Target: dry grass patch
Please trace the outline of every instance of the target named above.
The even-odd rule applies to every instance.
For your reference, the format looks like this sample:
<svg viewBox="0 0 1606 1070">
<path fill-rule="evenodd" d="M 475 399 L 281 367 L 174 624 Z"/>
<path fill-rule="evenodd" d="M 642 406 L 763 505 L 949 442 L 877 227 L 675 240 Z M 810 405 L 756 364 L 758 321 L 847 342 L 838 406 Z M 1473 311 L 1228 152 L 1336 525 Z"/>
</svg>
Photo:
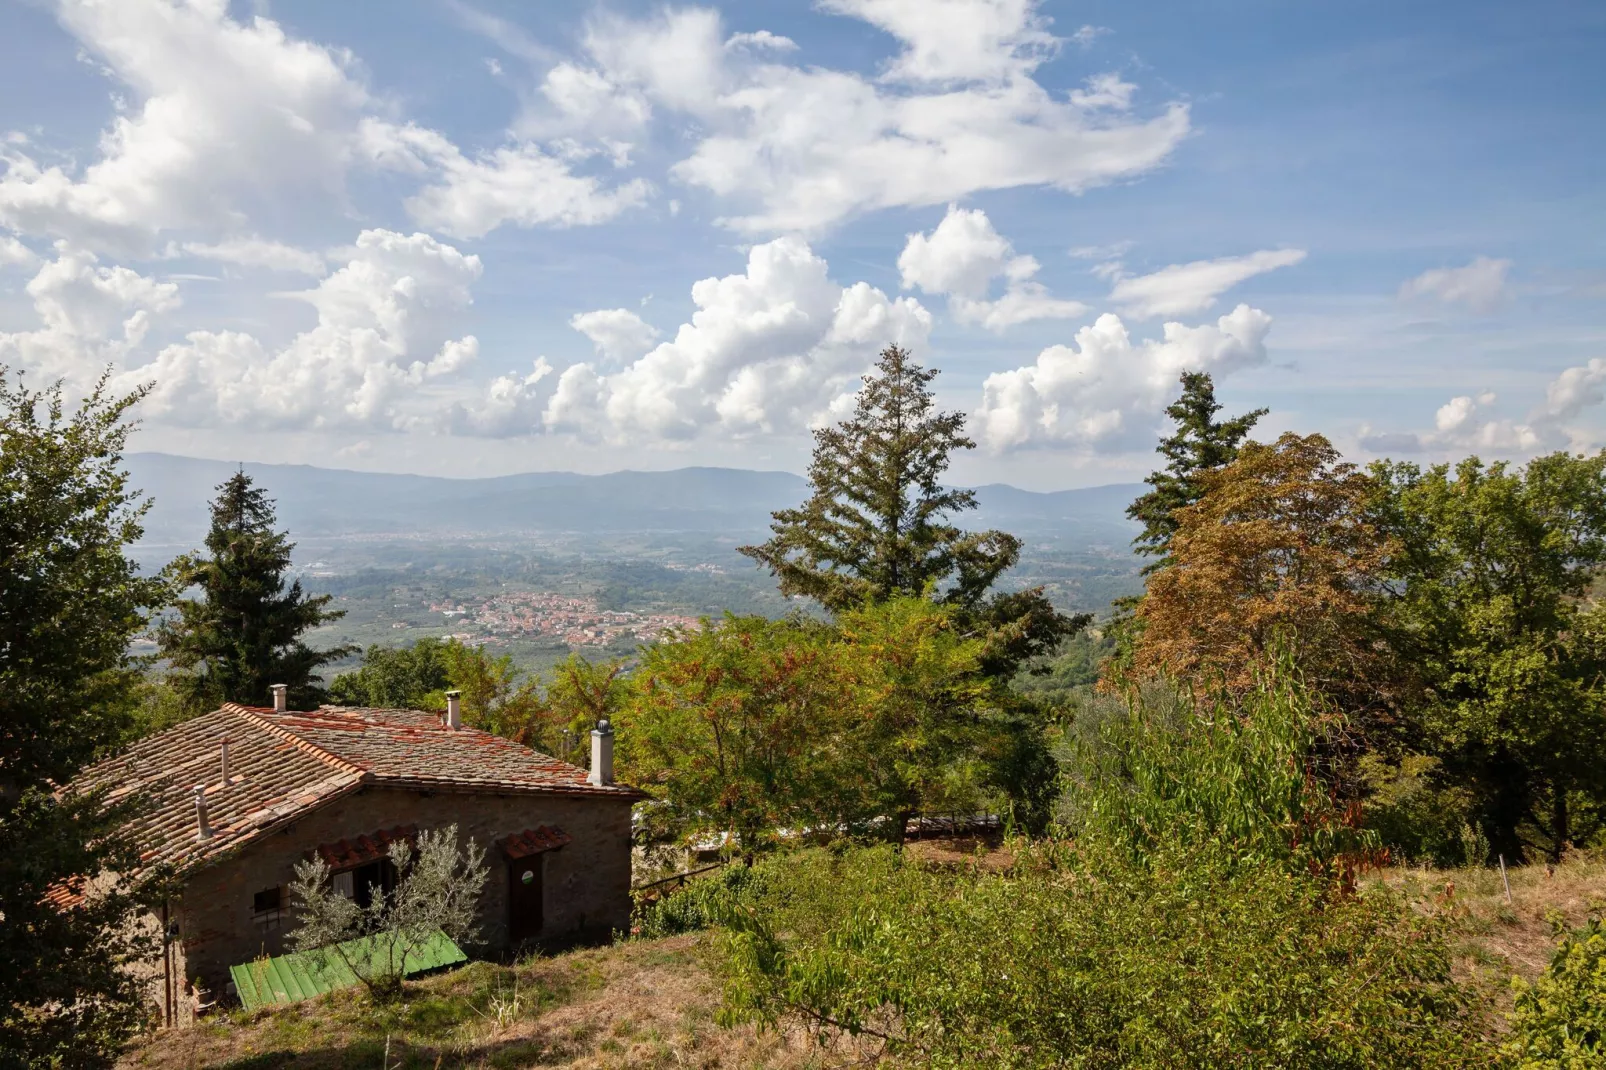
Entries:
<svg viewBox="0 0 1606 1070">
<path fill-rule="evenodd" d="M 1397 868 L 1384 871 L 1378 878 L 1420 905 L 1450 910 L 1463 939 L 1458 973 L 1465 979 L 1493 990 L 1501 1012 L 1509 1011 L 1512 1001 L 1509 982 L 1514 975 L 1532 982 L 1548 966 L 1556 946 L 1558 930 L 1577 928 L 1592 915 L 1606 911 L 1606 862 L 1578 856 L 1551 870 L 1541 864 L 1507 869 L 1512 897 L 1508 905 L 1499 869 L 1463 869 L 1449 870 Z"/>
<path fill-rule="evenodd" d="M 722 1028 L 715 1021 L 720 993 L 701 963 L 696 935 L 657 941 L 641 941 L 529 960 L 510 967 L 480 963 L 414 984 L 405 1003 L 394 1008 L 375 1007 L 353 989 L 277 1010 L 223 1015 L 190 1029 L 158 1034 L 131 1048 L 118 1065 L 126 1070 L 187 1070 L 197 1067 L 227 1067 L 236 1070 L 314 1070 L 492 1068 L 675 1068 L 797 1070 L 854 1064 L 865 1052 L 819 1048 L 808 1035 Z"/>
</svg>

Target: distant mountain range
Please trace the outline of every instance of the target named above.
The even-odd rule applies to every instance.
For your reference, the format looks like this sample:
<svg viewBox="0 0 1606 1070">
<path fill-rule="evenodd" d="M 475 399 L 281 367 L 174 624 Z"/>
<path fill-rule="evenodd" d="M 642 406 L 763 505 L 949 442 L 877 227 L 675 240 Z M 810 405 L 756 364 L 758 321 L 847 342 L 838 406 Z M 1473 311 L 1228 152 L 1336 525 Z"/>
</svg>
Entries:
<svg viewBox="0 0 1606 1070">
<path fill-rule="evenodd" d="M 622 471 L 603 475 L 551 472 L 464 479 L 373 473 L 306 466 L 246 463 L 242 468 L 277 501 L 279 523 L 295 537 L 412 534 L 454 535 L 547 532 L 611 534 L 638 532 L 750 533 L 766 530 L 772 511 L 803 502 L 807 483 L 793 473 L 704 467 L 657 472 Z M 1002 483 L 977 487 L 978 509 L 963 518 L 964 527 L 996 527 L 1024 536 L 1124 546 L 1137 530 L 1123 510 L 1143 488 L 1141 484 L 1119 484 L 1050 493 L 1029 492 Z M 133 453 L 124 457 L 133 482 L 155 501 L 145 523 L 147 543 L 199 543 L 208 525 L 208 504 L 217 486 L 241 465 L 158 453 Z"/>
</svg>

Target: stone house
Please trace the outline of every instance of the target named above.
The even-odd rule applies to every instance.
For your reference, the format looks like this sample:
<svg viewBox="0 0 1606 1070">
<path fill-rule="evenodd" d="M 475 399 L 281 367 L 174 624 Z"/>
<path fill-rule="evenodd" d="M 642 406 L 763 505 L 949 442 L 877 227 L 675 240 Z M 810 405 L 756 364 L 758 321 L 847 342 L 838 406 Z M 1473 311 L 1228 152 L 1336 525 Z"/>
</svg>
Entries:
<svg viewBox="0 0 1606 1070">
<path fill-rule="evenodd" d="M 485 848 L 490 873 L 481 902 L 481 933 L 493 953 L 528 942 L 557 942 L 625 929 L 630 915 L 631 811 L 641 793 L 612 781 L 612 733 L 605 721 L 592 735 L 592 771 L 587 771 L 494 735 L 461 725 L 455 693 L 445 716 L 416 710 L 322 707 L 308 712 L 286 709 L 284 688 L 276 688 L 274 709 L 229 705 L 136 743 L 129 750 L 86 771 L 78 782 L 147 794 L 154 804 L 129 830 L 141 845 L 143 867 L 172 866 L 180 889 L 153 921 L 169 934 L 161 961 L 148 964 L 154 1000 L 164 1021 L 181 1022 L 197 1002 L 229 998 L 229 966 L 285 951 L 284 935 L 295 924 L 288 890 L 297 863 L 319 854 L 330 865 L 336 889 L 363 902 L 397 878 L 387 856 L 390 842 L 450 824 Z"/>
</svg>

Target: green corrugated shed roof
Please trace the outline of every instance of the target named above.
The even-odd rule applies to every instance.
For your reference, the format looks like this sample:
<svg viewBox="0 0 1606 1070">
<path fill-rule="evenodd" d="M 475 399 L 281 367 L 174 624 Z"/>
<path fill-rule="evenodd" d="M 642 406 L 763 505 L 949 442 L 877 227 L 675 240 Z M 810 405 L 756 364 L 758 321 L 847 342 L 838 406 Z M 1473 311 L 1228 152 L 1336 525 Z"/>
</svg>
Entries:
<svg viewBox="0 0 1606 1070">
<path fill-rule="evenodd" d="M 379 946 L 374 937 L 362 937 L 337 945 L 344 954 L 344 959 L 331 948 L 255 960 L 231 967 L 231 975 L 242 1003 L 247 1010 L 269 1005 L 295 1002 L 359 983 L 358 978 L 346 964 L 346 960 L 371 963 L 383 954 L 398 955 L 396 949 Z M 467 955 L 441 931 L 437 930 L 421 945 L 406 955 L 405 972 L 408 976 L 467 961 Z"/>
</svg>

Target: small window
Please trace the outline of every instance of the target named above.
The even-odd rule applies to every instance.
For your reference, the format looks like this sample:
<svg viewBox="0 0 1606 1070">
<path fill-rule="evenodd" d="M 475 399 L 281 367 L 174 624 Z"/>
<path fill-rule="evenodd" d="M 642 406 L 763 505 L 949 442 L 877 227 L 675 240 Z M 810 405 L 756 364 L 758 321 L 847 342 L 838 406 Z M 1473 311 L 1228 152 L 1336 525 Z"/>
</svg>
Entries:
<svg viewBox="0 0 1606 1070">
<path fill-rule="evenodd" d="M 254 922 L 266 925 L 276 925 L 282 920 L 283 912 L 284 890 L 281 885 L 254 893 L 252 909 Z"/>
</svg>

